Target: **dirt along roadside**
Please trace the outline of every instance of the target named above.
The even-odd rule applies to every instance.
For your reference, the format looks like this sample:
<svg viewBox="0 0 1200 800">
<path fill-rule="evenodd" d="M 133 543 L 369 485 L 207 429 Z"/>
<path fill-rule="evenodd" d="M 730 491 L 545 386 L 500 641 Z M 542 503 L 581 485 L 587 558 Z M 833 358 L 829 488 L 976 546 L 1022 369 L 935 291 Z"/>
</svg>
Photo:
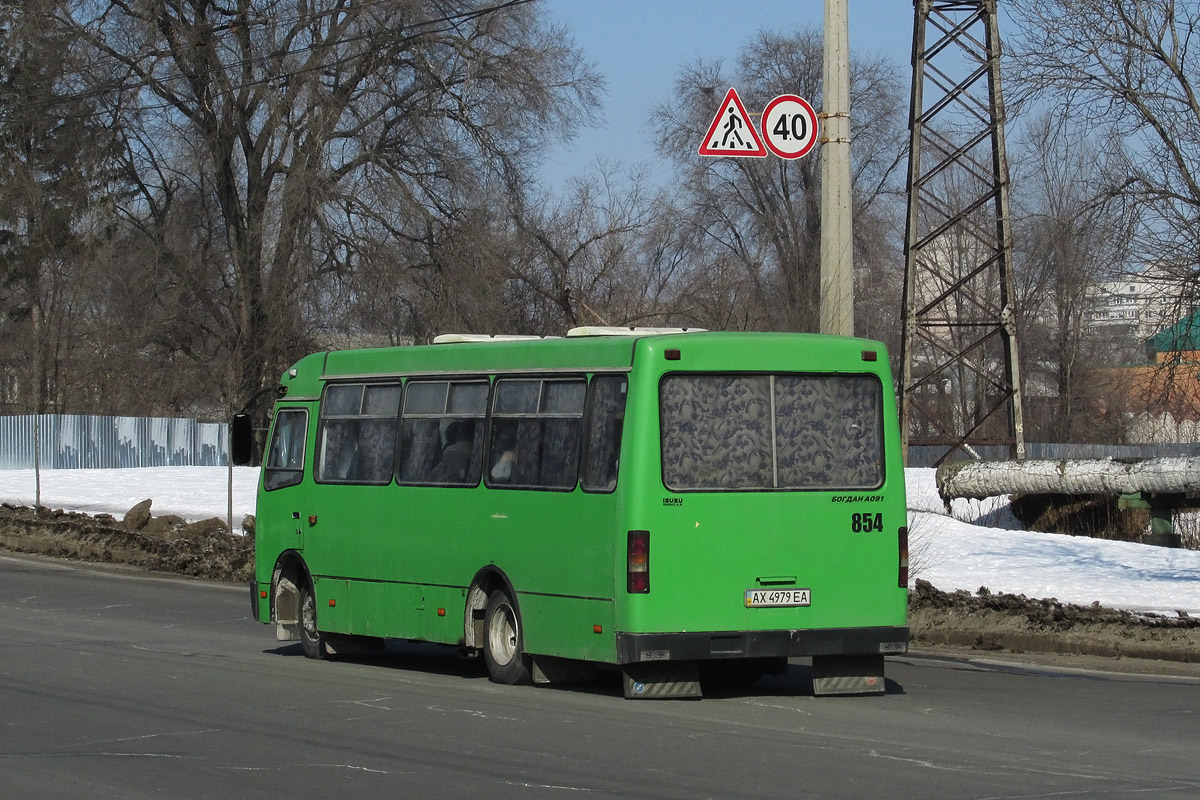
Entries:
<svg viewBox="0 0 1200 800">
<path fill-rule="evenodd" d="M 216 518 L 191 523 L 174 516 L 151 517 L 149 501 L 142 501 L 120 520 L 107 514 L 94 515 L 0 504 L 0 549 L 11 552 L 29 553 L 74 560 L 125 565 L 158 572 L 234 582 L 247 582 L 253 578 L 253 535 L 230 535 L 225 521 Z"/>
<path fill-rule="evenodd" d="M 987 592 L 943 592 L 921 579 L 910 594 L 909 622 L 913 647 L 944 648 L 977 653 L 1021 653 L 1082 656 L 1110 661 L 1135 660 L 1200 664 L 1200 618 L 1179 614 L 1172 616 L 1138 614 L 1100 607 L 1064 604 L 1054 600 Z M 216 518 L 190 523 L 173 516 L 153 517 L 150 500 L 141 502 L 121 519 L 105 514 L 97 515 L 0 505 L 0 550 L 84 561 L 125 565 L 155 572 L 242 583 L 253 578 L 253 519 L 246 519 L 246 535 L 230 535 L 224 521 Z"/>
<path fill-rule="evenodd" d="M 909 601 L 909 623 L 914 646 L 947 647 L 980 651 L 1084 656 L 1108 659 L 1135 659 L 1200 664 L 1200 619 L 1181 612 L 1174 615 L 1143 614 L 1095 605 L 1084 606 L 1062 603 L 1054 599 L 1032 599 L 1022 595 L 992 593 L 984 588 L 973 594 L 965 591 L 941 592 L 925 580 L 917 580 Z"/>
</svg>

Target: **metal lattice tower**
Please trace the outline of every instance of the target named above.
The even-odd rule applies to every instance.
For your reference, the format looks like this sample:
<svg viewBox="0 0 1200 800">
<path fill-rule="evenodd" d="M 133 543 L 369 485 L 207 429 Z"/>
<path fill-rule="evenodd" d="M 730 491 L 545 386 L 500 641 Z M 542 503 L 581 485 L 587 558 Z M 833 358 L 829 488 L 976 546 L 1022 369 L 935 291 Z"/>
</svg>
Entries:
<svg viewBox="0 0 1200 800">
<path fill-rule="evenodd" d="M 971 457 L 974 445 L 1009 445 L 1011 458 L 1025 458 L 1011 258 L 1012 243 L 999 62 L 1000 51 L 995 0 L 968 2 L 914 0 L 915 13 L 909 174 L 900 409 L 904 450 L 916 444 L 943 447 L 938 464 L 952 456 Z"/>
</svg>

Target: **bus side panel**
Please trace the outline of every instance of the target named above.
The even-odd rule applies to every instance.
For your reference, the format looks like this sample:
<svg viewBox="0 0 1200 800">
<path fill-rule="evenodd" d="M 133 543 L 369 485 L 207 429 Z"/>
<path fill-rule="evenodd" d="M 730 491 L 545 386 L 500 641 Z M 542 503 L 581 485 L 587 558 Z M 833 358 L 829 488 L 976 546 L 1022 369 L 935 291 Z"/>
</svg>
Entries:
<svg viewBox="0 0 1200 800">
<path fill-rule="evenodd" d="M 525 650 L 530 653 L 614 664 L 616 658 L 615 640 L 612 635 L 613 603 L 608 600 L 583 599 L 528 594 L 518 597 L 526 633 Z"/>
<path fill-rule="evenodd" d="M 429 564 L 428 545 L 432 537 L 419 535 L 404 507 L 405 488 L 396 486 L 312 485 L 309 508 L 312 513 L 306 533 L 306 557 L 313 571 L 329 578 L 317 588 L 318 616 L 322 630 L 385 637 L 427 639 L 427 631 L 440 632 L 439 642 L 456 643 L 462 638 L 462 614 L 456 610 L 457 630 L 447 630 L 425 617 L 436 615 L 436 605 L 426 602 L 424 585 L 432 581 L 429 572 L 420 566 Z"/>
<path fill-rule="evenodd" d="M 595 633 L 595 626 L 611 631 L 613 576 L 595 565 L 612 563 L 615 496 L 522 490 L 388 486 L 312 486 L 310 506 L 317 520 L 305 533 L 307 555 L 324 576 L 353 579 L 348 585 L 323 581 L 317 590 L 321 628 L 333 632 L 428 640 L 449 645 L 462 643 L 466 589 L 481 569 L 496 568 L 511 582 L 524 620 L 527 652 L 574 658 L 612 660 L 613 640 Z"/>
<path fill-rule="evenodd" d="M 590 660 L 611 660 L 615 651 L 612 639 L 594 631 L 598 625 L 602 632 L 611 630 L 613 587 L 612 573 L 604 567 L 613 562 L 613 533 L 617 496 L 612 494 L 589 494 L 577 489 L 571 492 L 489 489 L 473 494 L 469 502 L 479 506 L 477 524 L 452 526 L 462 538 L 463 553 L 455 562 L 469 563 L 470 552 L 477 560 L 466 580 L 477 570 L 494 565 L 512 585 L 524 626 L 525 650 L 530 653 Z"/>
<path fill-rule="evenodd" d="M 465 590 L 453 587 L 434 586 L 376 581 L 355 580 L 349 582 L 350 600 L 353 604 L 354 616 L 350 632 L 370 636 L 417 639 L 445 644 L 462 644 L 464 635 L 462 610 L 465 597 Z"/>
<path fill-rule="evenodd" d="M 324 577 L 317 575 L 314 579 L 314 589 L 317 606 L 317 617 L 320 629 L 325 632 L 353 633 L 353 604 L 350 600 L 350 583 L 347 579 Z"/>
</svg>

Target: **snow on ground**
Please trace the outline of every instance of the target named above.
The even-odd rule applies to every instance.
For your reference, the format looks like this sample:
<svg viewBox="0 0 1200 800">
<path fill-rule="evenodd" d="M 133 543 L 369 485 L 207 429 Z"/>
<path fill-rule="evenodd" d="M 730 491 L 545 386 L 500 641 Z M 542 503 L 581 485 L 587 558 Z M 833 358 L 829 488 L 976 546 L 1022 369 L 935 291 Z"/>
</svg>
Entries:
<svg viewBox="0 0 1200 800">
<path fill-rule="evenodd" d="M 1172 614 L 1178 609 L 1200 616 L 1200 552 L 1019 530 L 1002 497 L 978 501 L 956 500 L 949 516 L 937 494 L 933 469 L 907 469 L 912 578 L 926 579 L 942 591 L 987 589 L 1086 605 L 1096 601 L 1107 607 Z M 217 517 L 225 520 L 228 510 L 229 469 L 222 467 L 168 467 L 115 470 L 58 470 L 41 472 L 41 504 L 47 507 L 120 517 L 138 502 L 151 497 L 153 515 L 175 514 L 190 521 Z M 0 502 L 32 507 L 35 501 L 34 470 L 0 470 Z M 236 529 L 245 515 L 253 513 L 258 468 L 233 468 L 233 520 Z"/>
<path fill-rule="evenodd" d="M 1106 607 L 1171 614 L 1178 610 L 1200 615 L 1200 552 L 1064 535 L 1021 531 L 1002 497 L 980 501 L 955 500 L 948 516 L 936 489 L 934 469 L 908 469 L 906 475 L 909 512 L 911 572 L 913 579 L 920 578 L 947 592 L 962 588 L 973 593 L 984 586 L 994 593 L 1005 592 L 1086 605 L 1096 601 Z"/>
<path fill-rule="evenodd" d="M 155 516 L 176 515 L 191 522 L 216 517 L 225 520 L 228 514 L 229 469 L 225 467 L 154 467 L 123 469 L 70 469 L 41 471 L 41 506 L 49 508 L 93 514 L 108 513 L 120 519 L 136 504 L 148 498 L 152 500 L 151 513 Z M 24 506 L 35 506 L 36 474 L 32 469 L 0 470 L 0 502 Z M 238 467 L 233 469 L 233 522 L 238 531 L 244 516 L 253 513 L 259 468 Z"/>
</svg>

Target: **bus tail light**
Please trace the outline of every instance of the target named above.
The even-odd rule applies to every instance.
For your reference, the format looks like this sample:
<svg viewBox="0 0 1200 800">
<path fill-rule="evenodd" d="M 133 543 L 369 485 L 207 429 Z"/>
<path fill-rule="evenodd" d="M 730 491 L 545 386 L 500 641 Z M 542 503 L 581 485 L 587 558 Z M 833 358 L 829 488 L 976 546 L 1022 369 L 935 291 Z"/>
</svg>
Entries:
<svg viewBox="0 0 1200 800">
<path fill-rule="evenodd" d="M 899 556 L 898 587 L 907 589 L 909 580 L 909 551 L 908 530 L 907 526 L 898 528 Z"/>
<path fill-rule="evenodd" d="M 627 559 L 627 593 L 649 593 L 649 531 L 629 531 L 628 536 Z"/>
</svg>

